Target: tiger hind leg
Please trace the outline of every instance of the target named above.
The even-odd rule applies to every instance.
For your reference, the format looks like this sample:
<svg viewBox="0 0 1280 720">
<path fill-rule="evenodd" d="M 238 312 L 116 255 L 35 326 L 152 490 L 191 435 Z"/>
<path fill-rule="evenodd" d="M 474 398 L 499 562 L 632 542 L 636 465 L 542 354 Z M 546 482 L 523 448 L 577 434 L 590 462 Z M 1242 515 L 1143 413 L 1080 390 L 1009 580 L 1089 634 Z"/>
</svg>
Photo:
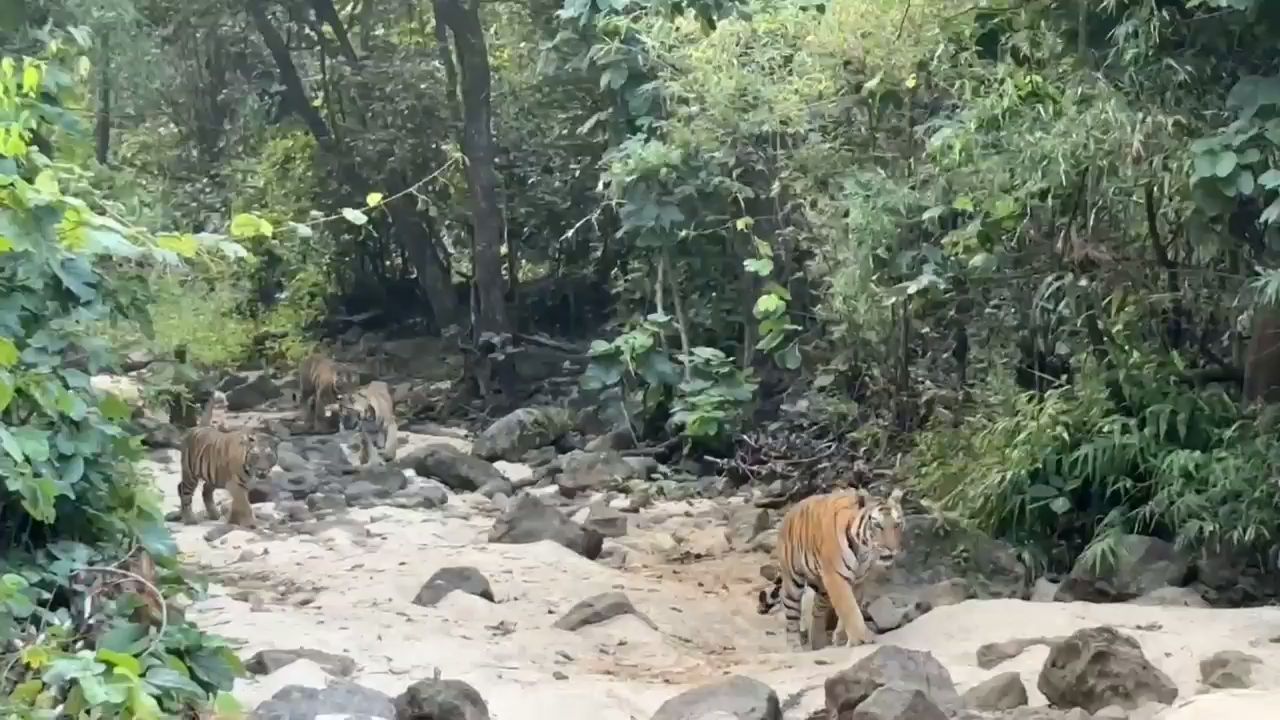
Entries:
<svg viewBox="0 0 1280 720">
<path fill-rule="evenodd" d="M 784 571 L 782 580 L 781 597 L 784 612 L 787 644 L 788 648 L 793 651 L 802 651 L 806 643 L 806 636 L 802 629 L 801 618 L 801 609 L 803 594 L 805 586 L 797 581 L 791 574 Z"/>
<path fill-rule="evenodd" d="M 181 480 L 179 485 L 180 517 L 181 521 L 187 525 L 193 525 L 197 523 L 192 508 L 195 491 L 195 482 L 191 480 L 186 471 L 183 471 Z"/>
<path fill-rule="evenodd" d="M 211 520 L 216 521 L 220 520 L 221 514 L 216 504 L 214 494 L 215 488 L 213 483 L 206 480 L 203 484 L 201 491 L 202 498 L 207 517 Z"/>
</svg>

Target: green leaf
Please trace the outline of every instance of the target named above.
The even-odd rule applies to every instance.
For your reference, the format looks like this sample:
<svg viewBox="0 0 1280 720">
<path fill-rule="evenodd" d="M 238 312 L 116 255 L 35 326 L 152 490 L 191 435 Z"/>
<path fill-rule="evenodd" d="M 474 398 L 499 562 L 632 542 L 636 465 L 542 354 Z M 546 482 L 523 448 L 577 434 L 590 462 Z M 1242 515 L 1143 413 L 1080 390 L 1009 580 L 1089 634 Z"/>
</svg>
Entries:
<svg viewBox="0 0 1280 720">
<path fill-rule="evenodd" d="M 141 665 L 136 658 L 131 655 L 103 648 L 96 651 L 95 658 L 100 661 L 112 666 L 121 668 L 136 677 L 141 675 L 142 671 Z"/>
<path fill-rule="evenodd" d="M 1072 505 L 1069 499 L 1063 496 L 1058 496 L 1049 502 L 1049 508 L 1057 514 L 1061 515 L 1067 513 L 1072 509 Z"/>
<path fill-rule="evenodd" d="M 1280 186 L 1280 170 L 1272 168 L 1264 172 L 1257 178 L 1257 182 L 1267 189 L 1274 189 Z"/>
<path fill-rule="evenodd" d="M 150 669 L 146 674 L 145 678 L 147 682 L 159 689 L 169 691 L 181 696 L 186 696 L 201 700 L 205 699 L 205 691 L 196 683 L 186 676 L 170 668 L 157 666 Z"/>
<path fill-rule="evenodd" d="M 213 704 L 213 709 L 217 716 L 218 720 L 229 720 L 232 718 L 238 718 L 243 715 L 243 708 L 235 696 L 228 692 L 219 691 L 215 697 Z"/>
<path fill-rule="evenodd" d="M 313 237 L 314 233 L 310 226 L 295 222 L 290 222 L 288 226 L 299 238 L 308 239 Z"/>
<path fill-rule="evenodd" d="M 1254 192 L 1255 186 L 1255 178 L 1253 172 L 1247 169 L 1242 169 L 1237 176 L 1237 186 L 1238 192 L 1242 195 L 1250 195 Z"/>
<path fill-rule="evenodd" d="M 15 389 L 12 377 L 8 372 L 0 372 L 0 412 L 2 412 L 9 406 L 15 394 Z"/>
<path fill-rule="evenodd" d="M 368 222 L 368 216 L 361 211 L 353 208 L 342 208 L 340 212 L 344 218 L 353 224 L 361 226 Z"/>
<path fill-rule="evenodd" d="M 925 211 L 922 216 L 922 220 L 931 220 L 940 217 L 949 209 L 945 206 L 939 205 L 938 206 L 934 206 Z"/>
<path fill-rule="evenodd" d="M 994 270 L 998 264 L 997 259 L 992 253 L 982 252 L 971 258 L 968 264 L 968 268 L 982 272 L 990 272 Z"/>
<path fill-rule="evenodd" d="M 787 303 L 781 298 L 772 294 L 763 294 L 757 300 L 753 308 L 753 313 L 756 318 L 759 319 L 779 314 L 786 311 Z"/>
<path fill-rule="evenodd" d="M 147 630 L 146 626 L 134 623 L 121 622 L 108 630 L 98 637 L 96 646 L 99 651 L 105 650 L 116 653 L 129 654 L 139 652 L 146 647 Z"/>
<path fill-rule="evenodd" d="M 1280 198 L 1270 204 L 1263 212 L 1260 217 L 1260 222 L 1265 225 L 1273 224 L 1280 216 Z"/>
<path fill-rule="evenodd" d="M 777 361 L 779 365 L 788 370 L 794 371 L 801 366 L 802 360 L 797 341 L 793 342 L 784 350 L 778 354 Z"/>
<path fill-rule="evenodd" d="M 952 207 L 957 210 L 971 212 L 975 210 L 975 206 L 973 200 L 966 196 L 957 197 L 953 202 Z"/>
<path fill-rule="evenodd" d="M 11 367 L 17 363 L 19 359 L 19 353 L 15 344 L 11 339 L 4 337 L 0 337 L 0 368 L 4 368 Z"/>
<path fill-rule="evenodd" d="M 108 392 L 104 394 L 99 402 L 99 409 L 105 419 L 115 422 L 120 422 L 126 420 L 131 417 L 132 411 L 128 404 L 113 393 Z"/>
<path fill-rule="evenodd" d="M 380 204 L 385 196 L 379 192 L 371 192 L 366 197 L 366 205 L 371 208 Z"/>
<path fill-rule="evenodd" d="M 1238 164 L 1238 159 L 1235 152 L 1229 150 L 1218 154 L 1215 158 L 1214 163 L 1214 174 L 1220 177 L 1224 178 L 1230 175 L 1236 168 Z"/>
<path fill-rule="evenodd" d="M 15 437 L 4 427 L 0 427 L 0 445 L 13 460 L 20 463 L 25 461 L 25 456 Z"/>
<path fill-rule="evenodd" d="M 774 266 L 772 259 L 768 258 L 751 258 L 743 261 L 743 266 L 745 270 L 761 277 L 767 277 L 773 272 Z"/>
</svg>

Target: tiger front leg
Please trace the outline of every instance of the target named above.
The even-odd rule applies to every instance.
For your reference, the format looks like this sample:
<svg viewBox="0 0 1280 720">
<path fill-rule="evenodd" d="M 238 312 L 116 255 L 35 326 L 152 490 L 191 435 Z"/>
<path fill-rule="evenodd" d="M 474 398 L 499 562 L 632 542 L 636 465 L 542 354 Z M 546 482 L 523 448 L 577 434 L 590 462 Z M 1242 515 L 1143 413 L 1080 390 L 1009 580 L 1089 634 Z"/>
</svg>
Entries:
<svg viewBox="0 0 1280 720">
<path fill-rule="evenodd" d="M 247 529 L 256 528 L 256 522 L 248 494 L 247 486 L 242 483 L 235 483 L 229 489 L 231 497 L 231 507 L 228 522 L 233 525 L 241 526 Z"/>
<path fill-rule="evenodd" d="M 839 574 L 832 572 L 824 575 L 824 585 L 838 618 L 836 637 L 843 633 L 845 637 L 844 645 L 849 648 L 864 644 L 870 641 L 869 633 L 852 587 Z"/>
<path fill-rule="evenodd" d="M 211 520 L 216 521 L 220 519 L 221 514 L 216 504 L 214 495 L 215 489 L 213 483 L 206 481 L 203 484 L 201 494 L 207 517 Z"/>
<path fill-rule="evenodd" d="M 180 518 L 184 525 L 195 525 L 197 521 L 192 508 L 195 491 L 195 482 L 191 481 L 184 471 L 179 487 L 180 513 Z"/>
</svg>

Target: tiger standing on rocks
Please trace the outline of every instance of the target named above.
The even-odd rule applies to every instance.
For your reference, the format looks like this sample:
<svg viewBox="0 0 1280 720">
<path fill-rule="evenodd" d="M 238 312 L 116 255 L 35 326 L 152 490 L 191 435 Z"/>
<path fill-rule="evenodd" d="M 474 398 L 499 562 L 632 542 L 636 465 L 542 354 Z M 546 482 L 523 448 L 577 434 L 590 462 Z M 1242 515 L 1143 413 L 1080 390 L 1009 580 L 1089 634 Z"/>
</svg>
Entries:
<svg viewBox="0 0 1280 720">
<path fill-rule="evenodd" d="M 339 402 L 339 426 L 343 431 L 356 434 L 355 443 L 358 447 L 357 458 L 359 465 L 367 465 L 372 461 L 376 450 L 381 462 L 388 463 L 395 461 L 398 445 L 398 425 L 395 417 L 394 404 L 388 384 L 382 381 L 373 381 L 351 394 L 342 396 Z"/>
<path fill-rule="evenodd" d="M 834 608 L 839 620 L 834 639 L 851 647 L 869 642 L 869 633 L 858 602 L 857 593 L 868 579 L 892 566 L 901 550 L 903 518 L 902 489 L 894 489 L 887 499 L 874 498 L 864 490 L 836 492 L 806 498 L 792 507 L 785 515 L 779 529 L 777 548 L 780 571 L 771 588 L 760 591 L 758 612 L 765 615 L 780 602 L 784 607 L 788 648 L 801 651 L 808 639 L 801 629 L 801 601 L 806 585 L 815 591 L 815 617 L 825 618 L 825 607 Z"/>
<path fill-rule="evenodd" d="M 203 412 L 198 425 L 188 430 L 181 443 L 181 478 L 178 490 L 181 522 L 189 525 L 197 522 L 192 509 L 193 499 L 197 486 L 202 484 L 202 498 L 208 519 L 220 520 L 220 514 L 214 500 L 214 489 L 222 488 L 231 495 L 230 524 L 252 529 L 256 524 L 248 492 L 248 483 L 251 477 L 265 478 L 276 463 L 275 441 L 268 435 L 243 429 L 229 430 L 213 426 L 214 411 L 220 402 L 225 407 L 226 400 L 222 393 L 216 391 Z"/>
<path fill-rule="evenodd" d="M 358 384 L 358 374 L 353 368 L 337 362 L 323 354 L 313 353 L 302 361 L 299 372 L 299 401 L 303 408 L 305 427 L 308 432 L 317 432 L 319 419 L 326 416 L 326 408 L 329 403 L 338 402 Z"/>
</svg>

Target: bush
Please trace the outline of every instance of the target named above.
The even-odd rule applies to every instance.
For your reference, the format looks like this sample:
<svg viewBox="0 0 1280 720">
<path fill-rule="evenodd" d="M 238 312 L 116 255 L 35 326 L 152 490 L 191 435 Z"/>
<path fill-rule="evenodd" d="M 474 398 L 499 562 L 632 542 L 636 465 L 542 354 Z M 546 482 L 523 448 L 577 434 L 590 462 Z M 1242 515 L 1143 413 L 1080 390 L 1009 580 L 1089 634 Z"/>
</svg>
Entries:
<svg viewBox="0 0 1280 720">
<path fill-rule="evenodd" d="M 1124 407 L 1119 407 L 1103 379 L 1039 396 L 1023 394 L 992 402 L 955 428 L 934 427 L 922 435 L 914 457 L 914 485 L 921 495 L 980 529 L 1027 547 L 1049 564 L 1063 569 L 1083 550 L 1092 563 L 1110 560 L 1117 535 L 1130 532 L 1156 535 L 1189 548 L 1217 542 L 1261 552 L 1269 550 L 1280 522 L 1280 497 L 1274 477 L 1280 466 L 1280 443 L 1225 394 L 1212 389 L 1194 390 L 1180 383 L 1176 372 L 1147 363 L 1122 372 Z"/>
</svg>

